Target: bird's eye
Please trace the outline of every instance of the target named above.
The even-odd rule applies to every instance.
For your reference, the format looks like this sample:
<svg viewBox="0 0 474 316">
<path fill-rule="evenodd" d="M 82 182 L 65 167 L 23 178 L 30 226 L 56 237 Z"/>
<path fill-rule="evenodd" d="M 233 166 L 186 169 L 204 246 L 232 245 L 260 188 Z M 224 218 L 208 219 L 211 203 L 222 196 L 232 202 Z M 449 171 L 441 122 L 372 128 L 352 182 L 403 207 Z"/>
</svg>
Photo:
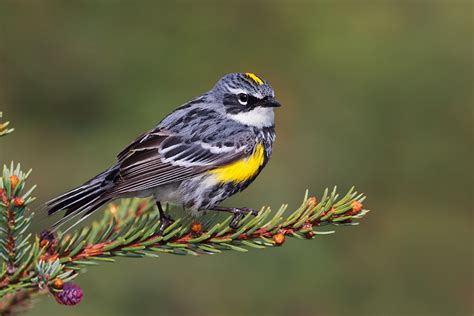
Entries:
<svg viewBox="0 0 474 316">
<path fill-rule="evenodd" d="M 243 93 L 240 93 L 238 96 L 238 100 L 240 104 L 245 105 L 247 105 L 248 101 L 248 95 Z"/>
</svg>

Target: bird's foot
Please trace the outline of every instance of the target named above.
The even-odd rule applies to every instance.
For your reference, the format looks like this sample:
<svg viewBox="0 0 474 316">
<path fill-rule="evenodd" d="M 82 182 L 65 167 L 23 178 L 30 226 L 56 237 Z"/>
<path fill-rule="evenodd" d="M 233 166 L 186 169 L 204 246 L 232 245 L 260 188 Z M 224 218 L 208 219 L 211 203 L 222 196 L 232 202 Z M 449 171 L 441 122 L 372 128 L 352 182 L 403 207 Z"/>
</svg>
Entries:
<svg viewBox="0 0 474 316">
<path fill-rule="evenodd" d="M 246 215 L 250 213 L 255 216 L 259 213 L 251 208 L 241 207 L 243 208 L 227 207 L 216 207 L 212 210 L 231 213 L 234 215 L 233 216 L 229 225 L 231 228 L 236 229 L 239 227 L 239 223 Z"/>
<path fill-rule="evenodd" d="M 246 215 L 250 213 L 254 216 L 258 215 L 258 212 L 254 210 L 251 208 L 232 208 L 234 209 L 230 212 L 234 214 L 229 225 L 231 228 L 235 229 L 239 228 L 239 223 Z"/>
<path fill-rule="evenodd" d="M 163 233 L 174 221 L 171 217 L 171 216 L 165 214 L 161 214 L 160 217 L 160 222 L 159 235 L 162 235 Z"/>
<path fill-rule="evenodd" d="M 159 212 L 160 220 L 160 224 L 159 235 L 162 235 L 163 233 L 174 221 L 171 217 L 172 216 L 167 215 L 163 209 L 160 201 L 157 201 L 156 204 Z"/>
</svg>

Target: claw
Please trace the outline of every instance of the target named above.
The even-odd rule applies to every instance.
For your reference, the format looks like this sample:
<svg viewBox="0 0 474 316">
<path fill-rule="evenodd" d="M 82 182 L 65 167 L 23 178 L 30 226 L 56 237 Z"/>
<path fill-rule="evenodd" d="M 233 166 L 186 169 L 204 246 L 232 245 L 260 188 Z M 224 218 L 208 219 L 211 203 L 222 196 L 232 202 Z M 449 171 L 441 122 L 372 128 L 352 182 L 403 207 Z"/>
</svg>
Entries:
<svg viewBox="0 0 474 316">
<path fill-rule="evenodd" d="M 213 208 L 212 209 L 212 210 L 231 213 L 233 214 L 233 216 L 229 225 L 229 227 L 233 228 L 234 229 L 238 229 L 239 225 L 238 225 L 240 221 L 244 218 L 244 216 L 250 213 L 254 216 L 258 216 L 258 212 L 250 208 L 242 207 L 244 208 L 226 207 L 221 207 L 217 206 Z"/>
<path fill-rule="evenodd" d="M 252 208 L 241 208 L 242 211 L 246 214 L 250 213 L 254 216 L 257 216 L 258 215 L 258 211 L 257 211 Z"/>
<path fill-rule="evenodd" d="M 234 214 L 230 223 L 229 226 L 234 229 L 238 229 L 239 227 L 239 223 L 244 217 L 246 215 L 250 213 L 254 216 L 258 215 L 258 212 L 254 210 L 251 208 L 234 208 L 232 211 L 233 215 Z"/>
<path fill-rule="evenodd" d="M 159 235 L 160 235 L 164 234 L 162 233 L 175 221 L 169 216 L 164 215 L 166 216 L 161 216 L 160 219 L 161 225 L 160 223 Z"/>
<path fill-rule="evenodd" d="M 234 213 L 234 214 L 229 225 L 232 229 L 238 229 L 239 225 L 238 225 L 239 223 L 242 219 L 244 215 L 243 213 Z"/>
<path fill-rule="evenodd" d="M 156 204 L 159 211 L 161 226 L 160 224 L 159 235 L 162 235 L 166 228 L 170 226 L 174 221 L 169 215 L 166 215 L 159 201 L 157 201 Z"/>
</svg>

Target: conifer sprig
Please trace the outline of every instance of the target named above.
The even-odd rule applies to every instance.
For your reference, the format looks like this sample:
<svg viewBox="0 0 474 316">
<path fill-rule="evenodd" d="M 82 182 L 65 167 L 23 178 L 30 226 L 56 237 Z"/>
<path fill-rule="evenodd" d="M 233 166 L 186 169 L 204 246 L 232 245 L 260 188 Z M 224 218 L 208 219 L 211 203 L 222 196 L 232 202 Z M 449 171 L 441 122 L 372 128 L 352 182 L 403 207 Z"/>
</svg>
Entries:
<svg viewBox="0 0 474 316">
<path fill-rule="evenodd" d="M 335 231 L 321 231 L 319 227 L 327 225 L 355 225 L 354 220 L 363 217 L 368 211 L 362 209 L 363 194 L 359 194 L 352 189 L 339 201 L 335 188 L 330 194 L 327 189 L 318 204 L 315 198 L 306 195 L 300 207 L 285 217 L 285 211 L 289 205 L 283 205 L 274 214 L 269 207 L 262 208 L 257 216 L 248 215 L 240 222 L 240 228 L 235 230 L 229 227 L 230 216 L 221 221 L 211 220 L 204 223 L 194 222 L 188 217 L 178 219 L 160 235 L 159 230 L 160 225 L 158 213 L 153 211 L 153 202 L 136 199 L 124 200 L 116 204 L 111 204 L 106 210 L 103 219 L 81 229 L 74 233 L 61 237 L 51 256 L 57 258 L 68 269 L 79 270 L 86 265 L 96 264 L 101 261 L 113 261 L 117 256 L 138 257 L 157 257 L 159 253 L 166 253 L 184 255 L 214 254 L 227 250 L 246 252 L 250 247 L 260 249 L 281 245 L 287 236 L 302 239 L 312 239 L 319 235 L 331 233 Z"/>
<path fill-rule="evenodd" d="M 0 314 L 12 314 L 17 306 L 26 306 L 33 296 L 51 293 L 59 304 L 72 305 L 79 303 L 82 298 L 82 289 L 77 285 L 70 282 L 86 267 L 104 262 L 113 262 L 116 257 L 156 257 L 163 253 L 182 255 L 214 254 L 229 250 L 245 252 L 252 248 L 261 249 L 282 245 L 286 238 L 309 239 L 335 232 L 321 229 L 327 225 L 357 225 L 356 221 L 366 215 L 368 210 L 363 209 L 364 194 L 359 194 L 352 188 L 341 199 L 334 188 L 331 192 L 327 188 L 319 201 L 306 193 L 302 203 L 295 211 L 287 212 L 288 205 L 284 204 L 275 213 L 268 207 L 263 207 L 254 218 L 250 213 L 240 221 L 238 230 L 229 226 L 232 217 L 205 216 L 197 220 L 187 216 L 179 218 L 160 235 L 160 218 L 152 201 L 143 199 L 125 199 L 107 206 L 101 220 L 93 222 L 71 233 L 55 235 L 46 230 L 38 236 L 33 236 L 29 229 L 34 214 L 27 208 L 35 198 L 31 195 L 35 187 L 26 189 L 26 181 L 31 171 L 22 172 L 19 164 L 15 166 L 13 162 L 9 166 L 5 166 L 0 180 Z"/>
</svg>

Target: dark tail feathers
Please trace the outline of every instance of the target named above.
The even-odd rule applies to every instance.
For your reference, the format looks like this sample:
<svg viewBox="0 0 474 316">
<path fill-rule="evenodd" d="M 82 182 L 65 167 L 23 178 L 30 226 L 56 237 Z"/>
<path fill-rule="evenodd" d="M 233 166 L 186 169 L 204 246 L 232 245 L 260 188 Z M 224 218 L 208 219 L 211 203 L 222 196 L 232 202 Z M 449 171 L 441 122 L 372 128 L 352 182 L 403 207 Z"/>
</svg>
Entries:
<svg viewBox="0 0 474 316">
<path fill-rule="evenodd" d="M 113 186 L 119 171 L 118 166 L 114 166 L 98 175 L 81 186 L 65 193 L 58 197 L 46 202 L 46 208 L 49 216 L 61 210 L 66 210 L 64 217 L 58 221 L 52 226 L 52 230 L 55 230 L 67 222 L 77 219 L 76 220 L 68 229 L 69 229 L 78 224 L 94 211 L 111 200 L 113 199 L 107 194 Z"/>
</svg>

